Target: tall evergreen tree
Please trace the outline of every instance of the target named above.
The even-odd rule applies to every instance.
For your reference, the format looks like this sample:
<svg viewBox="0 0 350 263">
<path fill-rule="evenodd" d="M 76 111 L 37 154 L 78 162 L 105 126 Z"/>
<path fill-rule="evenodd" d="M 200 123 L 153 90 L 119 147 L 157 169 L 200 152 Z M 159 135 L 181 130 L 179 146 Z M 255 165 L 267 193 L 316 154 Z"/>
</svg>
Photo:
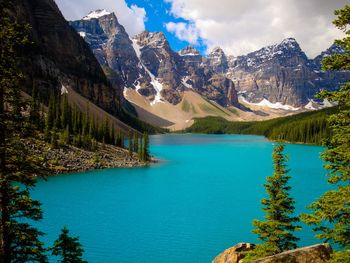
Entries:
<svg viewBox="0 0 350 263">
<path fill-rule="evenodd" d="M 33 81 L 32 93 L 30 107 L 30 120 L 35 126 L 39 128 L 40 126 L 40 103 L 38 97 L 38 92 L 36 84 L 35 86 L 35 81 Z"/>
<path fill-rule="evenodd" d="M 149 137 L 147 133 L 146 132 L 143 136 L 143 145 L 142 156 L 142 160 L 146 162 L 149 161 L 150 157 L 149 148 Z"/>
<path fill-rule="evenodd" d="M 84 250 L 79 242 L 79 238 L 77 237 L 73 237 L 69 236 L 69 230 L 65 227 L 64 227 L 61 232 L 58 239 L 55 241 L 53 247 L 51 248 L 52 254 L 52 255 L 57 256 L 60 258 L 59 262 L 66 263 L 82 263 L 87 262 L 82 259 L 82 258 Z"/>
<path fill-rule="evenodd" d="M 131 129 L 129 127 L 128 142 L 128 150 L 130 158 L 132 156 L 133 148 L 133 137 Z"/>
<path fill-rule="evenodd" d="M 257 248 L 250 253 L 248 253 L 248 258 L 257 258 L 275 254 L 288 250 L 296 248 L 296 242 L 300 238 L 295 237 L 293 233 L 295 231 L 300 230 L 300 227 L 295 225 L 294 223 L 298 222 L 298 218 L 293 216 L 294 210 L 294 200 L 289 195 L 289 191 L 291 188 L 288 184 L 290 177 L 287 175 L 288 171 L 286 163 L 287 157 L 283 154 L 284 147 L 281 143 L 274 147 L 273 155 L 274 175 L 267 177 L 267 183 L 264 184 L 268 197 L 261 200 L 265 214 L 265 221 L 255 220 L 252 222 L 255 227 L 253 233 L 257 234 L 259 239 L 263 241 L 263 244 L 257 246 Z"/>
<path fill-rule="evenodd" d="M 64 130 L 67 126 L 69 126 L 71 125 L 70 120 L 70 107 L 68 102 L 68 98 L 67 94 L 64 94 L 63 96 L 63 100 L 61 108 L 61 126 Z"/>
<path fill-rule="evenodd" d="M 317 237 L 327 242 L 331 242 L 339 245 L 348 251 L 339 252 L 335 254 L 334 262 L 350 262 L 350 164 L 350 81 L 342 86 L 339 91 L 331 92 L 322 91 L 319 97 L 339 103 L 339 112 L 330 116 L 328 120 L 331 131 L 331 137 L 324 143 L 327 148 L 322 157 L 326 163 L 325 167 L 328 171 L 328 182 L 334 185 L 335 188 L 325 193 L 308 207 L 313 211 L 308 215 L 303 215 L 303 219 L 306 223 L 314 226 L 314 230 L 318 232 Z M 345 32 L 346 36 L 341 40 L 336 40 L 335 44 L 345 49 L 345 54 L 336 54 L 324 59 L 322 67 L 326 70 L 350 70 L 350 6 L 346 5 L 343 9 L 335 11 L 336 18 L 333 23 L 337 27 Z"/>
<path fill-rule="evenodd" d="M 138 149 L 139 145 L 138 147 L 138 142 L 139 138 L 138 140 L 138 135 L 136 131 L 134 134 L 134 139 L 133 140 L 134 144 L 133 147 L 133 151 L 136 153 L 138 153 Z"/>
<path fill-rule="evenodd" d="M 138 154 L 138 159 L 141 161 L 143 161 L 143 149 L 144 151 L 143 142 L 143 137 L 140 137 L 140 142 Z"/>
<path fill-rule="evenodd" d="M 37 229 L 30 225 L 32 219 L 35 221 L 41 219 L 42 215 L 40 207 L 40 203 L 31 198 L 29 191 L 35 184 L 35 176 L 38 170 L 38 160 L 28 154 L 21 140 L 23 136 L 23 124 L 29 120 L 21 114 L 26 108 L 21 99 L 20 81 L 23 76 L 18 68 L 18 63 L 20 63 L 21 51 L 28 42 L 28 27 L 19 24 L 9 16 L 8 11 L 11 7 L 11 1 L 5 0 L 0 0 L 0 37 L 0 262 L 8 263 L 11 262 L 45 262 L 46 258 L 44 254 L 43 244 L 39 240 L 40 233 Z"/>
</svg>

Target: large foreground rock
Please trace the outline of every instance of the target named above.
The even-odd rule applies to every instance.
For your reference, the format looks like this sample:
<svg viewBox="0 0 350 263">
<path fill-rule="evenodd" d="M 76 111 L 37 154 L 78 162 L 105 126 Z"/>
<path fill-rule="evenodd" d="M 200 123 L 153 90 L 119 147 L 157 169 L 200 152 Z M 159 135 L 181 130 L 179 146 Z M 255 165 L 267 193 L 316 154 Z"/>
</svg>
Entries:
<svg viewBox="0 0 350 263">
<path fill-rule="evenodd" d="M 323 263 L 328 261 L 332 252 L 332 248 L 329 244 L 323 243 L 324 244 L 319 244 L 288 251 L 268 257 L 253 261 L 249 263 Z M 237 263 L 241 262 L 244 257 L 241 252 L 250 250 L 254 248 L 254 245 L 249 243 L 240 243 L 228 249 L 227 249 L 216 257 L 211 263 Z"/>
<path fill-rule="evenodd" d="M 332 248 L 329 244 L 323 243 L 325 244 L 319 244 L 288 251 L 272 256 L 257 260 L 252 262 L 253 263 L 310 263 L 323 263 L 328 261 L 332 252 Z"/>
</svg>

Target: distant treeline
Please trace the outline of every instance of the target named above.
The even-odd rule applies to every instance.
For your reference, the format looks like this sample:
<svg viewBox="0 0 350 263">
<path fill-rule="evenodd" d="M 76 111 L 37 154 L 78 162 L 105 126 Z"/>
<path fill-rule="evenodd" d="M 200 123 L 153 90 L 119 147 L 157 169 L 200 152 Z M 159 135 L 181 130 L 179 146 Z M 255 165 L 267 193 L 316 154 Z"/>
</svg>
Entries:
<svg viewBox="0 0 350 263">
<path fill-rule="evenodd" d="M 185 132 L 196 133 L 219 134 L 246 134 L 263 135 L 269 139 L 274 140 L 278 140 L 292 142 L 316 144 L 322 144 L 322 140 L 328 136 L 330 132 L 327 121 L 327 116 L 338 112 L 338 106 L 317 111 L 305 112 L 290 116 L 282 117 L 264 121 L 236 122 L 231 122 L 219 117 L 208 117 L 195 119 L 195 121 L 193 125 L 185 130 Z"/>
</svg>

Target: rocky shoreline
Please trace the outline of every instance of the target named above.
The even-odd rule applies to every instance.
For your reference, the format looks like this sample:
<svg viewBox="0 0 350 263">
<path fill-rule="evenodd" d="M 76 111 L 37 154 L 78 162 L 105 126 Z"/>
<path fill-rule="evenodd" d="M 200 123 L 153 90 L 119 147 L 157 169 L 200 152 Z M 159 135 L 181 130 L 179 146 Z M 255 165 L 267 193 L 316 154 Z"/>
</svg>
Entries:
<svg viewBox="0 0 350 263">
<path fill-rule="evenodd" d="M 130 157 L 128 150 L 116 146 L 108 145 L 98 144 L 98 149 L 94 152 L 72 146 L 73 145 L 64 145 L 57 148 L 52 148 L 51 145 L 41 140 L 35 139 L 25 139 L 24 144 L 26 149 L 30 155 L 34 155 L 41 159 L 41 163 L 45 174 L 54 175 L 69 173 L 89 171 L 91 170 L 113 168 L 122 168 L 143 167 L 147 166 L 151 163 L 157 162 L 157 160 L 153 159 L 149 162 L 141 162 L 138 158 L 137 154 L 133 153 Z"/>
</svg>

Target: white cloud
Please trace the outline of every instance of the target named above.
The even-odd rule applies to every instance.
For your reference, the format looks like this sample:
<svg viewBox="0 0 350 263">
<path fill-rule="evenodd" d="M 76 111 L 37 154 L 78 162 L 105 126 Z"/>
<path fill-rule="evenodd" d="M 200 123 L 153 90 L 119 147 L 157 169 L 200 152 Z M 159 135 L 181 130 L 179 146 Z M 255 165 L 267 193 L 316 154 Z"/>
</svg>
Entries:
<svg viewBox="0 0 350 263">
<path fill-rule="evenodd" d="M 208 51 L 215 46 L 220 46 L 229 54 L 238 55 L 247 53 L 258 49 L 264 46 L 281 42 L 283 38 L 294 37 L 298 41 L 302 49 L 306 52 L 309 57 L 313 57 L 330 46 L 335 38 L 341 37 L 343 33 L 335 28 L 331 22 L 334 18 L 333 11 L 343 7 L 349 0 L 249 0 L 226 0 L 214 1 L 192 0 L 163 0 L 171 4 L 171 13 L 176 17 L 181 17 L 188 21 L 192 27 L 193 32 L 197 32 L 199 37 L 208 45 Z M 177 36 L 176 31 L 173 31 Z"/>
<path fill-rule="evenodd" d="M 174 33 L 178 39 L 182 40 L 194 45 L 197 44 L 199 33 L 195 26 L 192 24 L 188 24 L 183 22 L 173 23 L 175 22 L 170 22 L 165 24 L 166 28 L 169 32 Z"/>
<path fill-rule="evenodd" d="M 135 5 L 128 6 L 124 0 L 56 0 L 56 2 L 63 14 L 67 20 L 76 20 L 80 19 L 86 15 L 91 11 L 98 9 L 105 9 L 115 13 L 117 17 L 119 22 L 123 25 L 130 36 L 133 36 L 145 30 L 146 12 L 144 8 L 141 8 Z"/>
</svg>

